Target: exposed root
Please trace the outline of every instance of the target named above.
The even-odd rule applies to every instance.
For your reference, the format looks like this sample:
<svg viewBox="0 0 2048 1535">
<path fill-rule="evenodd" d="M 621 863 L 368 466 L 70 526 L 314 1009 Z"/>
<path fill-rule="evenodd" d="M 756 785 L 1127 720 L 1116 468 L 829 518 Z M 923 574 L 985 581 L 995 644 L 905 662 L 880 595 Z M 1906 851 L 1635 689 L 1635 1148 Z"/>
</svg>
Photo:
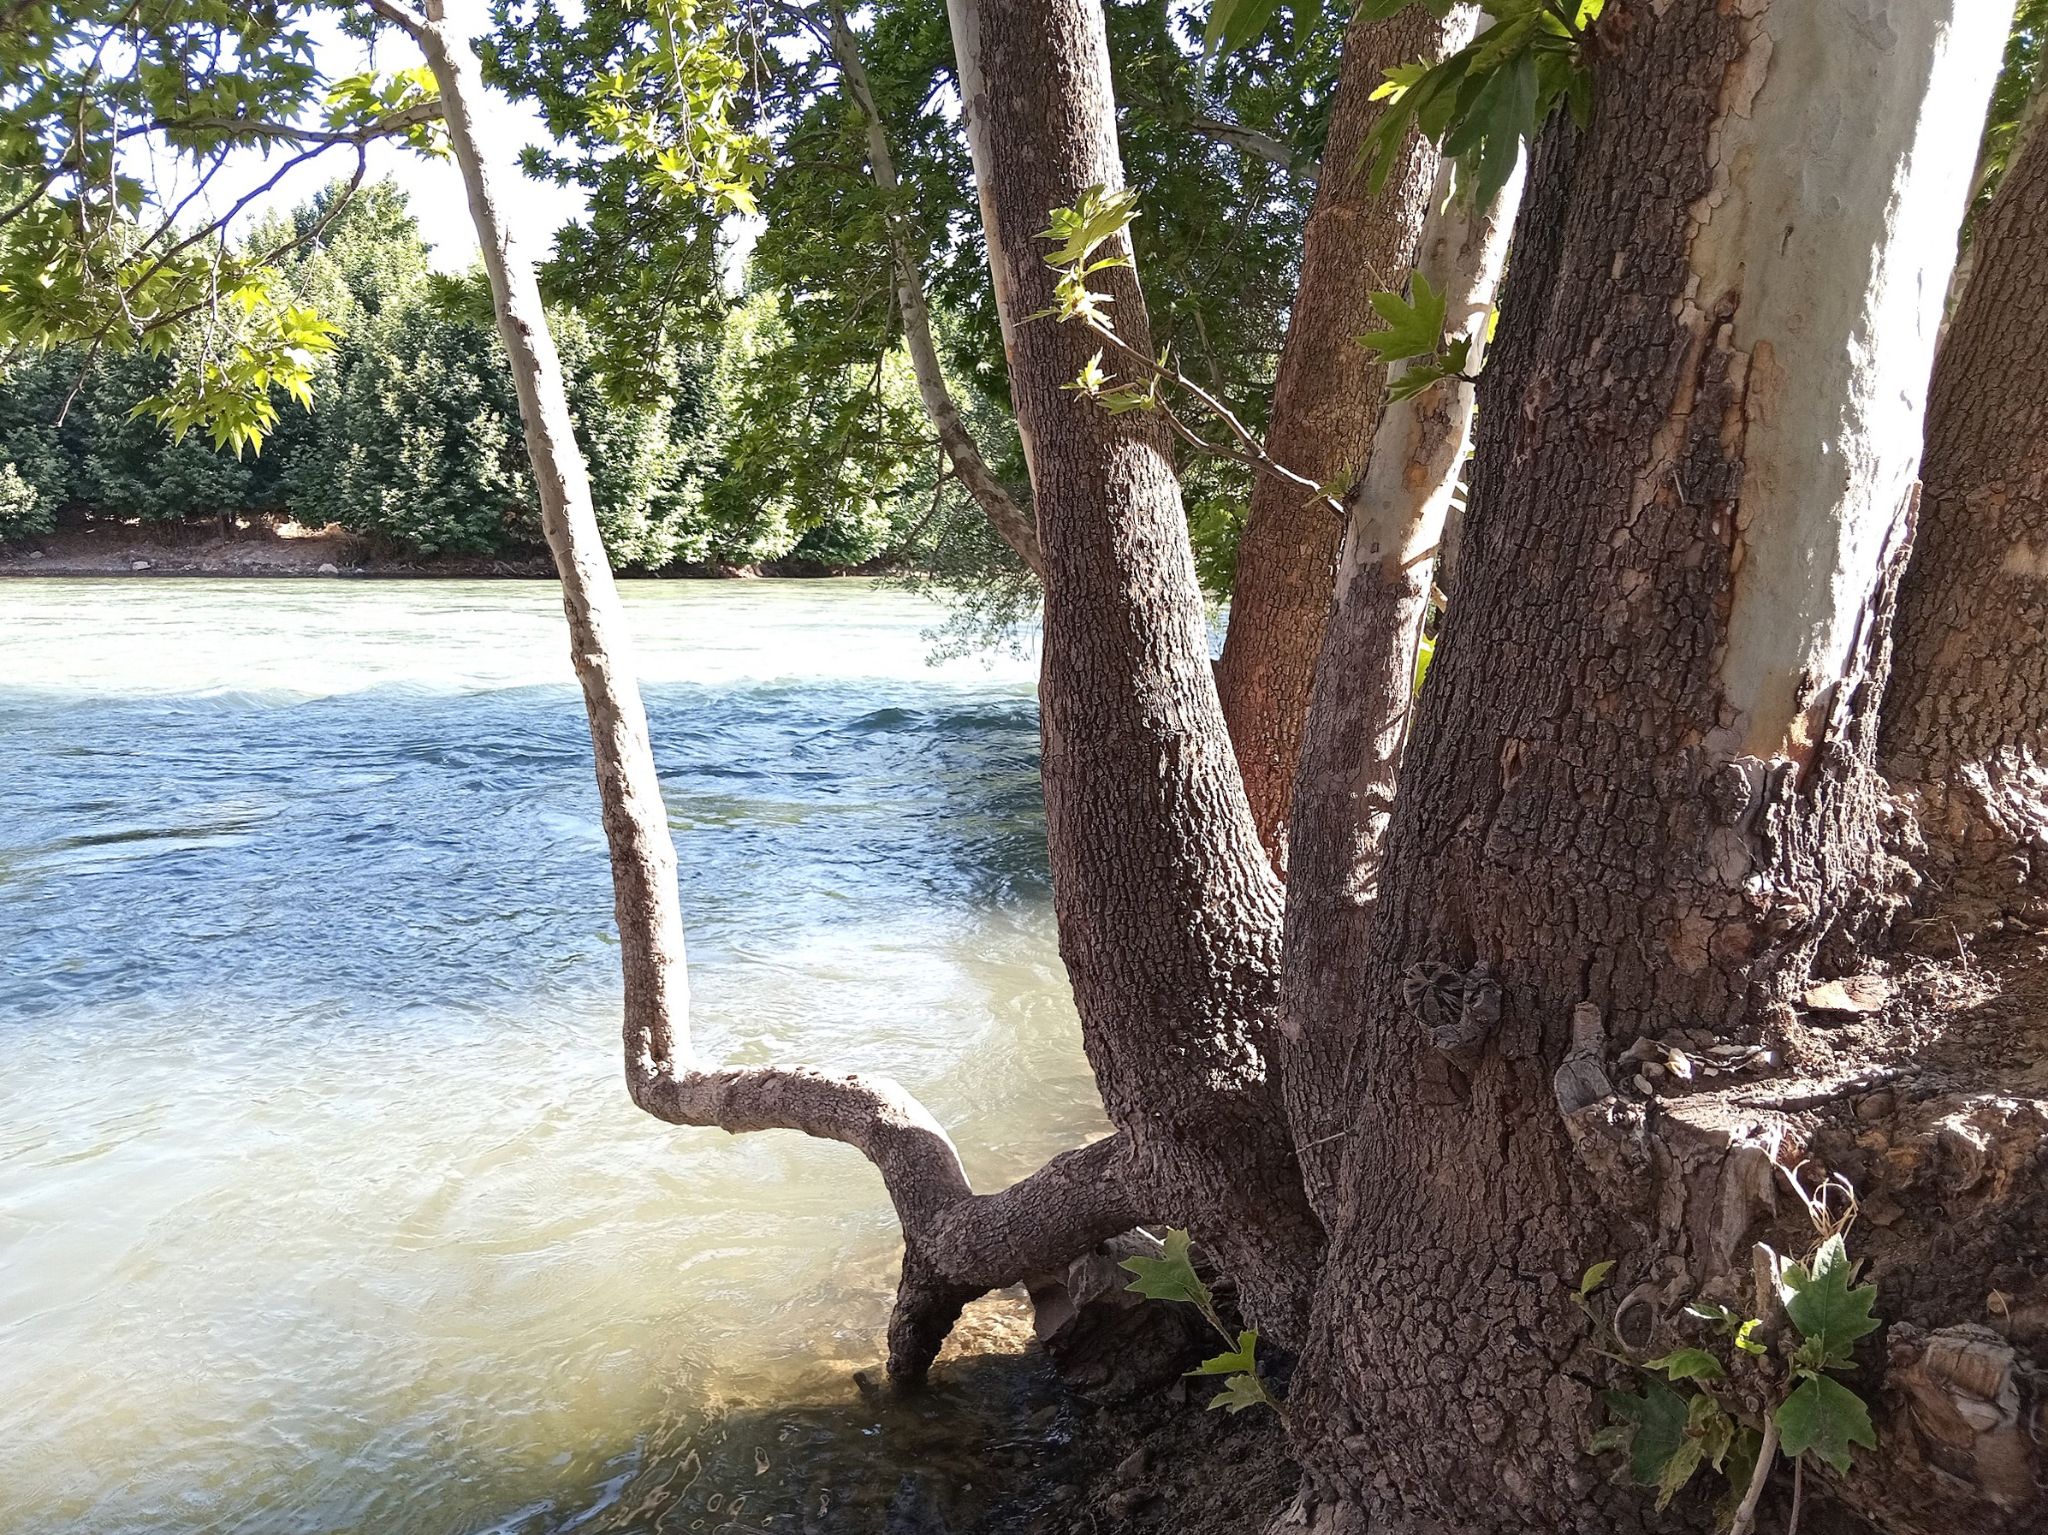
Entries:
<svg viewBox="0 0 2048 1535">
<path fill-rule="evenodd" d="M 636 1105 L 665 1122 L 742 1133 L 782 1128 L 840 1142 L 860 1151 L 880 1172 L 905 1236 L 904 1266 L 889 1326 L 889 1375 L 901 1384 L 921 1382 L 965 1305 L 987 1291 L 1051 1276 L 1096 1245 L 1152 1217 L 1135 1195 L 1120 1134 L 1062 1154 L 1014 1186 L 985 1196 L 974 1193 L 952 1142 L 930 1111 L 894 1081 L 785 1066 L 671 1072 L 642 1059 L 629 1068 L 629 1086 Z"/>
<path fill-rule="evenodd" d="M 2048 942 L 2008 932 L 1949 965 L 1905 964 L 1860 999 L 1769 1023 L 1758 1041 L 1701 1046 L 1696 1040 L 1638 1041 L 1610 1068 L 1654 1162 L 1657 1201 L 1644 1246 L 1660 1256 L 1646 1275 L 1666 1320 L 1694 1297 L 1769 1314 L 1750 1267 L 1758 1243 L 1789 1253 L 1855 1221 L 1852 1249 L 1877 1287 L 1886 1332 L 1860 1355 L 1857 1389 L 1872 1405 L 1881 1448 L 1842 1477 L 1809 1464 L 1806 1490 L 1894 1535 L 2036 1531 L 2048 1511 L 2048 1137 Z"/>
</svg>

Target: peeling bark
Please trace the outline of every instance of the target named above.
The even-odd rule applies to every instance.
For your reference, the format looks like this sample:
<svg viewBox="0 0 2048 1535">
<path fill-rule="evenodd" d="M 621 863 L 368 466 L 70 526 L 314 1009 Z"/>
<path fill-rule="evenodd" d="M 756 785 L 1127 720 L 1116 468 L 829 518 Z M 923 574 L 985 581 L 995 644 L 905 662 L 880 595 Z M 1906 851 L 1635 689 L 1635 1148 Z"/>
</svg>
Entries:
<svg viewBox="0 0 2048 1535">
<path fill-rule="evenodd" d="M 1474 9 L 1463 5 L 1444 21 L 1413 5 L 1387 22 L 1354 21 L 1347 33 L 1321 176 L 1303 236 L 1301 272 L 1277 376 L 1266 449 L 1275 460 L 1325 486 L 1345 481 L 1361 471 L 1385 394 L 1385 370 L 1356 339 L 1379 325 L 1367 299 L 1373 289 L 1400 287 L 1415 258 L 1436 170 L 1436 152 L 1412 131 L 1380 192 L 1373 194 L 1360 154 L 1381 109 L 1369 99 L 1390 65 L 1443 56 L 1464 44 L 1473 32 Z M 1216 678 L 1256 825 L 1277 867 L 1284 871 L 1290 810 L 1314 668 L 1323 640 L 1344 526 L 1320 500 L 1275 477 L 1261 475 L 1254 484 L 1231 594 L 1229 625 Z"/>
<path fill-rule="evenodd" d="M 1973 268 L 1942 346 L 1931 387 L 1919 524 L 1896 618 L 1897 660 L 1885 702 L 1883 766 L 1919 822 L 1935 904 L 1960 921 L 1958 898 L 2040 914 L 2048 904 L 2048 372 L 2039 347 L 2048 285 L 2048 142 L 2037 127 L 2028 133 L 1975 234 Z"/>
<path fill-rule="evenodd" d="M 1698 1254 L 1663 1218 L 1674 1169 L 1655 1104 L 1612 1087 L 1612 1055 L 1631 1038 L 1683 1028 L 1755 1040 L 1849 918 L 1892 894 L 1875 827 L 1874 722 L 1929 362 L 1979 124 L 2010 16 L 1974 0 L 1744 0 L 1724 5 L 1618 0 L 1600 18 L 1592 126 L 1523 214 L 1544 232 L 1518 251 L 1502 306 L 1514 396 L 1485 399 L 1458 582 L 1402 771 L 1361 983 L 1339 1025 L 1358 1037 L 1331 1246 L 1291 1415 L 1318 1490 L 1397 1531 L 1628 1530 L 1658 1524 L 1648 1496 L 1611 1485 L 1583 1451 L 1604 1366 L 1589 1354 L 1567 1287 L 1590 1261 L 1618 1258 L 1617 1291 L 1690 1287 Z"/>
<path fill-rule="evenodd" d="M 1385 830 L 1393 808 L 1436 556 L 1469 441 L 1474 386 L 1448 379 L 1384 407 L 1363 476 L 1351 492 L 1335 605 L 1314 679 L 1294 803 L 1283 973 L 1283 1081 L 1287 1106 L 1312 1201 L 1326 1221 L 1334 1216 L 1335 1170 L 1341 1161 L 1347 1104 L 1341 1089 L 1352 1046 L 1351 1003 L 1360 988 Z M 1446 335 L 1469 341 L 1468 372 L 1477 375 L 1484 363 L 1488 323 L 1521 193 L 1520 170 L 1487 210 L 1450 200 L 1452 166 L 1441 164 L 1415 267 L 1446 299 Z"/>
<path fill-rule="evenodd" d="M 1028 318 L 1052 303 L 1053 275 L 1039 231 L 1089 185 L 1122 186 L 1104 22 L 1097 0 L 952 0 L 950 11 L 963 100 L 1019 427 L 1030 466 L 1046 568 L 1042 685 L 1042 769 L 1060 943 L 1098 1085 L 1154 1203 L 1213 1247 L 1259 1324 L 1281 1341 L 1299 1337 L 1320 1234 L 1305 1204 L 1267 1063 L 1276 1027 L 1281 893 L 1250 817 L 1209 665 L 1203 609 L 1165 425 L 1145 412 L 1113 415 L 1065 388 L 1098 347 L 1086 329 Z M 1098 273 L 1120 335 L 1141 353 L 1150 350 L 1145 304 L 1134 269 Z"/>
</svg>

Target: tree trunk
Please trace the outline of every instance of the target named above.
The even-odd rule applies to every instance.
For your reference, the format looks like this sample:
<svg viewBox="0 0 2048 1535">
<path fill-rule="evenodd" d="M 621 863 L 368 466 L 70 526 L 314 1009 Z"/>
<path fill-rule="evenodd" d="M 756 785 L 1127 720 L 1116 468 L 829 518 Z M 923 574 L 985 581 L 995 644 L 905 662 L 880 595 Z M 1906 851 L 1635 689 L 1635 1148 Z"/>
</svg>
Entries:
<svg viewBox="0 0 2048 1535">
<path fill-rule="evenodd" d="M 1711 1096 L 1647 1101 L 1613 1057 L 1633 1039 L 1687 1029 L 1745 1042 L 1777 1029 L 1825 941 L 1891 893 L 1876 831 L 1873 741 L 1890 583 L 1905 532 L 1927 373 L 1976 138 L 2009 16 L 1978 0 L 1614 0 L 1596 26 L 1593 120 L 1559 182 L 1533 191 L 1503 306 L 1506 395 L 1487 382 L 1459 578 L 1403 767 L 1361 985 L 1332 1028 L 1353 1032 L 1352 1105 L 1328 1254 L 1292 1417 L 1317 1489 L 1390 1531 L 1625 1530 L 1659 1522 L 1642 1490 L 1614 1486 L 1585 1449 L 1605 1371 L 1568 1296 L 1590 1262 L 1616 1258 L 1615 1293 L 1653 1293 L 1660 1307 L 1741 1280 L 1771 1185 L 1769 1155 L 1799 1156 L 1797 1134 Z"/>
<path fill-rule="evenodd" d="M 1385 834 L 1410 721 L 1421 642 L 1440 544 L 1469 440 L 1474 386 L 1448 378 L 1384 408 L 1363 476 L 1347 498 L 1348 518 L 1334 607 L 1314 679 L 1289 838 L 1293 867 L 1286 898 L 1282 1076 L 1288 1112 L 1313 1205 L 1326 1222 L 1334 1216 L 1335 1173 L 1342 1160 L 1347 1105 L 1341 1089 L 1352 1046 L 1348 1003 L 1359 994 Z M 1469 343 L 1467 373 L 1478 374 L 1521 189 L 1520 171 L 1487 209 L 1451 199 L 1452 163 L 1443 161 L 1433 191 L 1415 268 L 1446 300 L 1446 335 Z"/>
<path fill-rule="evenodd" d="M 560 576 L 573 662 L 586 701 L 612 873 L 624 979 L 623 1050 L 628 1090 L 638 1106 L 666 1122 L 744 1132 L 786 1128 L 855 1146 L 879 1169 L 905 1233 L 903 1277 L 890 1327 L 890 1373 L 912 1381 L 922 1376 L 965 1302 L 986 1290 L 1059 1273 L 1067 1262 L 1119 1232 L 1167 1213 L 1146 1203 L 1144 1169 L 1119 1135 L 1063 1155 L 1002 1194 L 974 1195 L 946 1133 L 917 1101 L 893 1082 L 780 1066 L 701 1069 L 690 1057 L 687 972 L 673 846 L 634 673 L 628 628 L 599 534 L 556 354 L 531 263 L 515 245 L 494 168 L 478 139 L 474 110 L 483 88 L 467 42 L 446 20 L 437 0 L 423 18 L 380 0 L 377 10 L 416 37 L 436 78 L 457 163 L 463 175 L 521 408 L 547 539 Z"/>
<path fill-rule="evenodd" d="M 1422 6 L 1413 6 L 1384 22 L 1352 21 L 1347 36 L 1315 198 L 1304 230 L 1300 277 L 1276 379 L 1267 450 L 1276 461 L 1323 485 L 1346 482 L 1362 470 L 1385 394 L 1385 369 L 1357 340 L 1378 324 L 1367 297 L 1373 289 L 1400 289 L 1415 258 L 1438 156 L 1412 131 L 1380 192 L 1373 194 L 1360 154 L 1381 109 L 1369 99 L 1391 65 L 1441 57 L 1470 39 L 1474 16 L 1468 5 L 1441 21 Z M 1217 668 L 1218 687 L 1259 835 L 1283 873 L 1292 795 L 1315 662 L 1321 648 L 1344 525 L 1324 503 L 1272 475 L 1255 479 L 1233 582 L 1228 630 Z"/>
<path fill-rule="evenodd" d="M 830 39 L 849 97 L 864 121 L 871 175 L 882 198 L 905 342 L 922 403 L 957 478 L 982 509 L 996 533 L 1039 578 L 1044 578 L 1043 560 L 1031 514 L 1019 506 L 983 458 L 950 392 L 931 330 L 924 270 L 898 204 L 899 185 L 885 124 L 874 98 L 858 43 L 839 4 L 829 10 Z"/>
<path fill-rule="evenodd" d="M 1042 765 L 1058 929 L 1088 1052 L 1111 1119 L 1122 1129 L 1158 1208 L 1208 1241 L 1239 1285 L 1251 1314 L 1282 1340 L 1299 1336 L 1319 1232 L 1308 1212 L 1266 1064 L 1276 1023 L 1281 895 L 1248 811 L 1212 677 L 1202 603 L 1164 424 L 1142 411 L 1116 416 L 1065 388 L 1098 348 L 1084 328 L 1031 317 L 1054 300 L 1043 231 L 1053 208 L 1075 205 L 1085 188 L 1122 186 L 1103 17 L 1097 0 L 951 0 L 950 11 L 964 105 L 1019 427 L 1030 467 L 1046 569 L 1042 684 Z M 1098 273 L 1120 335 L 1142 352 L 1150 345 L 1143 295 L 1131 268 Z"/>
<path fill-rule="evenodd" d="M 2048 283 L 2048 141 L 2036 127 L 2027 133 L 1976 232 L 1973 267 L 1939 354 L 1930 395 L 1919 524 L 1898 607 L 1894 675 L 1886 700 L 1881 744 L 1885 770 L 1917 816 L 1943 921 L 1966 920 L 1965 901 L 1981 902 L 1985 916 L 2016 909 L 2039 915 L 2048 896 L 2048 369 L 2039 347 Z"/>
</svg>

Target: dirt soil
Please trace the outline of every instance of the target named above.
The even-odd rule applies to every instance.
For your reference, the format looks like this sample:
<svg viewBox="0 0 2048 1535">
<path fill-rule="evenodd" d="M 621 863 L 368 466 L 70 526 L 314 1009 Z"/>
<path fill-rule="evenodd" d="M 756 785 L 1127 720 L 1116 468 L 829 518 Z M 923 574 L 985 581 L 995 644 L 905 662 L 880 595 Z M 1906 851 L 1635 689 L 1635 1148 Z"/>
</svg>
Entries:
<svg viewBox="0 0 2048 1535">
<path fill-rule="evenodd" d="M 1047 1454 L 1030 1479 L 1010 1490 L 973 1526 L 972 1535 L 1251 1535 L 1258 1535 L 1289 1505 L 1299 1482 L 1280 1424 L 1271 1412 L 1256 1408 L 1237 1415 L 1204 1410 L 1213 1383 L 1178 1382 L 1164 1392 L 1121 1404 L 1093 1406 L 1065 1393 L 1046 1418 Z M 885 1535 L 936 1535 L 893 1517 Z"/>
<path fill-rule="evenodd" d="M 447 556 L 424 559 L 379 555 L 362 540 L 336 527 L 313 529 L 289 522 L 271 524 L 258 522 L 222 533 L 217 525 L 105 524 L 59 529 L 18 546 L 0 546 L 0 576 L 81 576 L 148 575 L 298 577 L 354 575 L 403 576 L 546 576 L 553 573 L 545 555 L 510 558 Z"/>
</svg>

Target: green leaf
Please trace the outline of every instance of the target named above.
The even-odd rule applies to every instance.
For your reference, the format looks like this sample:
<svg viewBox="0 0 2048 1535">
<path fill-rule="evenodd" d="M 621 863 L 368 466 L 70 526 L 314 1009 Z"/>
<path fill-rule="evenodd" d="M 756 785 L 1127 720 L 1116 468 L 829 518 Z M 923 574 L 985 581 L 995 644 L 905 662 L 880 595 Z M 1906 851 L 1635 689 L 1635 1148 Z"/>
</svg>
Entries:
<svg viewBox="0 0 2048 1535">
<path fill-rule="evenodd" d="M 1735 1422 L 1712 1397 L 1702 1393 L 1693 1399 L 1688 1420 L 1688 1433 L 1699 1441 L 1704 1457 L 1717 1470 L 1721 1469 L 1734 1440 L 1736 1428 Z"/>
<path fill-rule="evenodd" d="M 1657 1491 L 1656 1508 L 1661 1511 L 1667 1507 L 1675 1496 L 1690 1480 L 1697 1470 L 1705 1453 L 1699 1439 L 1688 1436 L 1664 1463 L 1655 1481 Z"/>
<path fill-rule="evenodd" d="M 1207 1359 L 1195 1369 L 1186 1373 L 1193 1376 L 1248 1374 L 1256 1375 L 1256 1361 L 1255 1357 L 1258 1334 L 1254 1329 L 1239 1333 L 1238 1349 Z"/>
<path fill-rule="evenodd" d="M 1265 29 L 1277 7 L 1277 0 L 1214 0 L 1204 36 L 1205 53 L 1220 58 L 1240 49 L 1260 35 Z"/>
<path fill-rule="evenodd" d="M 1727 1486 L 1714 1511 L 1715 1527 L 1723 1530 L 1728 1529 L 1753 1477 L 1758 1456 L 1761 1452 L 1761 1436 L 1756 1430 L 1737 1425 L 1725 1456 L 1717 1466 L 1727 1480 Z"/>
<path fill-rule="evenodd" d="M 1369 293 L 1369 302 L 1388 328 L 1370 333 L 1360 337 L 1361 343 L 1374 352 L 1382 363 L 1435 355 L 1441 344 L 1447 304 L 1446 295 L 1434 289 L 1421 271 L 1411 273 L 1412 299 L 1404 299 L 1399 293 L 1385 290 Z"/>
<path fill-rule="evenodd" d="M 1588 1297 L 1602 1286 L 1617 1265 L 1617 1260 L 1603 1260 L 1592 1265 L 1585 1270 L 1578 1288 L 1578 1296 L 1583 1299 Z"/>
<path fill-rule="evenodd" d="M 1137 1277 L 1126 1289 L 1147 1298 L 1186 1302 L 1206 1311 L 1213 1308 L 1212 1294 L 1195 1272 L 1190 1261 L 1191 1238 L 1187 1231 L 1177 1228 L 1169 1230 L 1163 1244 L 1163 1256 L 1156 1258 L 1136 1256 L 1122 1260 L 1119 1266 Z"/>
<path fill-rule="evenodd" d="M 1417 362 L 1411 364 L 1397 376 L 1390 379 L 1388 385 L 1388 400 L 1396 402 L 1415 397 L 1450 375 L 1445 367 L 1435 362 Z"/>
<path fill-rule="evenodd" d="M 1808 1265 L 1789 1264 L 1781 1278 L 1787 1315 L 1813 1349 L 1816 1368 L 1842 1368 L 1852 1363 L 1854 1344 L 1881 1325 L 1871 1314 L 1876 1295 L 1875 1285 L 1850 1286 L 1853 1268 L 1840 1234 L 1827 1238 Z"/>
<path fill-rule="evenodd" d="M 1616 1418 L 1634 1426 L 1629 1443 L 1632 1477 L 1639 1485 L 1659 1486 L 1667 1465 L 1686 1446 L 1689 1409 L 1686 1398 L 1663 1384 L 1653 1382 L 1638 1395 L 1603 1390 L 1602 1399 Z"/>
<path fill-rule="evenodd" d="M 1272 1400 L 1255 1375 L 1241 1374 L 1226 1379 L 1223 1389 L 1208 1403 L 1208 1410 L 1224 1410 L 1234 1414 L 1256 1405 L 1272 1405 Z"/>
<path fill-rule="evenodd" d="M 1048 264 L 1062 269 L 1084 266 L 1098 246 L 1117 235 L 1138 216 L 1138 193 L 1127 188 L 1109 192 L 1103 184 L 1094 184 L 1082 190 L 1073 208 L 1054 208 L 1049 215 L 1049 227 L 1039 233 L 1037 238 L 1061 242 L 1058 248 L 1046 257 Z"/>
<path fill-rule="evenodd" d="M 1716 1357 L 1704 1349 L 1689 1347 L 1676 1350 L 1661 1357 L 1646 1362 L 1643 1368 L 1664 1371 L 1668 1380 L 1675 1382 L 1682 1380 L 1711 1380 L 1725 1378 L 1725 1371 Z"/>
<path fill-rule="evenodd" d="M 1811 1450 L 1838 1472 L 1846 1472 L 1851 1463 L 1852 1445 L 1875 1449 L 1876 1439 L 1867 1406 L 1854 1392 L 1830 1377 L 1814 1375 L 1803 1381 L 1775 1411 L 1784 1453 L 1794 1458 Z"/>
</svg>

